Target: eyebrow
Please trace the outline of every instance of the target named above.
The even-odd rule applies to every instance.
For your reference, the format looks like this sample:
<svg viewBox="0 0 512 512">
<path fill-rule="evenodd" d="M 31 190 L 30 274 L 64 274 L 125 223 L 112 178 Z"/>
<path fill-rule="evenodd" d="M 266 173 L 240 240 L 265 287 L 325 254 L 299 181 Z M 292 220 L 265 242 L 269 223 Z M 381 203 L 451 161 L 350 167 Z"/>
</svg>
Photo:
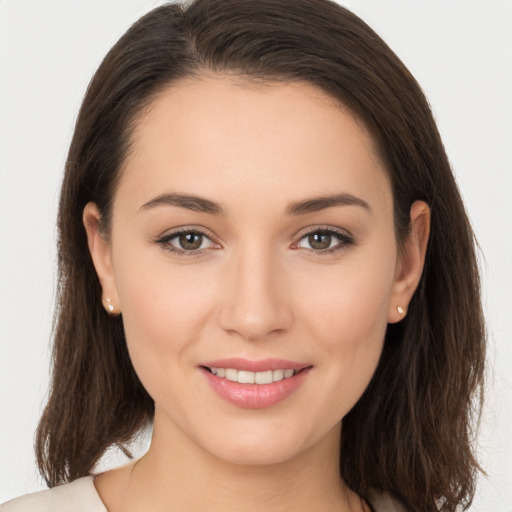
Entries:
<svg viewBox="0 0 512 512">
<path fill-rule="evenodd" d="M 358 206 L 370 211 L 371 211 L 370 205 L 361 198 L 345 193 L 330 195 L 317 197 L 293 203 L 290 204 L 285 211 L 286 215 L 298 216 L 323 210 L 329 208 L 339 206 Z"/>
<path fill-rule="evenodd" d="M 186 194 L 172 193 L 159 195 L 145 204 L 138 210 L 141 211 L 151 209 L 160 206 L 173 206 L 218 216 L 225 216 L 225 210 L 221 204 L 199 196 Z M 289 204 L 285 211 L 285 215 L 292 216 L 298 216 L 319 211 L 333 207 L 342 206 L 359 206 L 371 212 L 370 205 L 361 198 L 345 193 L 322 196 L 307 199 Z"/>
<path fill-rule="evenodd" d="M 225 215 L 224 208 L 219 204 L 205 198 L 193 195 L 173 193 L 158 196 L 144 204 L 139 210 L 138 212 L 160 206 L 174 206 L 187 209 L 198 212 L 216 215 Z"/>
</svg>

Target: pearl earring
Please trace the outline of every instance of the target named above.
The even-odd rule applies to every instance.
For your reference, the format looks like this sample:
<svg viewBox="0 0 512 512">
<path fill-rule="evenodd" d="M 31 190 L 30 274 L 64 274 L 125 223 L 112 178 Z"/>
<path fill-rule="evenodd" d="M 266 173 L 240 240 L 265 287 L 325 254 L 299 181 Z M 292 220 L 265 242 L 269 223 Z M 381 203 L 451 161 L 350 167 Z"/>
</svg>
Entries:
<svg viewBox="0 0 512 512">
<path fill-rule="evenodd" d="M 397 305 L 397 312 L 401 315 L 405 314 L 404 313 L 404 309 L 403 307 L 399 305 L 398 307 Z"/>
<path fill-rule="evenodd" d="M 110 298 L 106 298 L 106 308 L 108 311 L 109 315 L 113 316 L 117 316 L 119 313 L 116 309 L 112 302 Z"/>
</svg>

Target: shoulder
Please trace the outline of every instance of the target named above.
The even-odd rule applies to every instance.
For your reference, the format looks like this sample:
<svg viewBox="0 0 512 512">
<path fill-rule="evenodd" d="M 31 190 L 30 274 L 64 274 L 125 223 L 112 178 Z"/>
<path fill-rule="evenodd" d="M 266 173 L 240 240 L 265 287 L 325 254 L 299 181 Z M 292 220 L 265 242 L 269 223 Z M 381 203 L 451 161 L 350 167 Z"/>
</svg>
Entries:
<svg viewBox="0 0 512 512">
<path fill-rule="evenodd" d="M 95 488 L 93 481 L 93 476 L 77 479 L 71 483 L 55 487 L 49 490 L 32 493 L 10 501 L 0 506 L 0 512 L 100 512 L 107 512 Z"/>
<path fill-rule="evenodd" d="M 377 512 L 406 512 L 405 508 L 395 500 L 387 493 L 373 493 L 370 498 L 370 502 L 374 511 Z"/>
</svg>

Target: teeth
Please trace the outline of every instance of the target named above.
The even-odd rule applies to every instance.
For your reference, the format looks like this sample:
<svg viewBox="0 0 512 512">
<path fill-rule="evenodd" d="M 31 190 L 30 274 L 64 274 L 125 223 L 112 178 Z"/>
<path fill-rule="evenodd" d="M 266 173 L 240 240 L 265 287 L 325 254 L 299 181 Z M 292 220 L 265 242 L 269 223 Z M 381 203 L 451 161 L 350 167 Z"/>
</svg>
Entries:
<svg viewBox="0 0 512 512">
<path fill-rule="evenodd" d="M 256 372 L 255 375 L 255 383 L 258 384 L 268 384 L 273 382 L 273 372 L 271 371 L 267 371 L 265 372 Z"/>
<path fill-rule="evenodd" d="M 273 381 L 278 381 L 283 379 L 284 377 L 284 370 L 278 369 L 273 371 Z"/>
<path fill-rule="evenodd" d="M 225 372 L 225 378 L 228 380 L 236 382 L 238 381 L 238 371 L 235 369 L 226 369 Z"/>
<path fill-rule="evenodd" d="M 238 379 L 237 379 L 239 383 L 248 384 L 254 384 L 255 380 L 255 374 L 254 372 L 246 371 L 238 371 Z"/>
<path fill-rule="evenodd" d="M 231 381 L 246 384 L 268 384 L 292 377 L 295 373 L 295 369 L 279 369 L 260 372 L 254 372 L 241 370 L 220 368 L 210 368 L 212 374 Z"/>
</svg>

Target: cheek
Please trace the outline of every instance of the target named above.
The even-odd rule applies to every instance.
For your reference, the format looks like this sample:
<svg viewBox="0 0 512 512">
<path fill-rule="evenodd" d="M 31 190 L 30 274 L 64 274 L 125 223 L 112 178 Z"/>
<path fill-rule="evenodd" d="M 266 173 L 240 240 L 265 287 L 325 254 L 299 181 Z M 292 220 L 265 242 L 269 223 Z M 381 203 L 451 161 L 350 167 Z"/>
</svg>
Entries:
<svg viewBox="0 0 512 512">
<path fill-rule="evenodd" d="M 331 416 L 333 422 L 338 421 L 353 407 L 368 385 L 376 369 L 382 350 L 387 325 L 388 307 L 393 281 L 395 267 L 393 258 L 389 257 L 387 261 L 367 263 L 360 261 L 356 266 L 348 265 L 340 269 L 329 281 L 329 286 L 321 289 L 311 296 L 304 317 L 309 322 L 305 326 L 311 339 L 315 340 L 322 353 L 321 363 L 324 370 L 321 374 L 324 381 L 324 388 L 330 392 L 328 403 L 329 407 L 325 414 Z"/>
<path fill-rule="evenodd" d="M 395 269 L 395 261 L 392 254 L 386 258 L 373 257 L 366 260 L 356 258 L 330 272 L 329 276 L 312 273 L 306 274 L 302 288 L 313 291 L 305 296 L 304 308 L 314 327 L 320 331 L 317 338 L 326 340 L 333 350 L 359 350 L 368 344 L 372 345 L 381 339 L 387 326 L 388 309 Z"/>
<path fill-rule="evenodd" d="M 159 253 L 155 258 L 155 251 L 126 246 L 125 254 L 130 254 L 130 257 L 120 257 L 114 262 L 116 271 L 116 283 L 122 309 L 124 330 L 131 359 L 136 371 L 147 390 L 155 399 L 156 383 L 170 383 L 180 367 L 184 365 L 190 366 L 193 355 L 191 348 L 200 337 L 211 303 L 204 285 L 205 280 L 200 278 L 193 265 L 185 266 L 172 265 Z"/>
</svg>

